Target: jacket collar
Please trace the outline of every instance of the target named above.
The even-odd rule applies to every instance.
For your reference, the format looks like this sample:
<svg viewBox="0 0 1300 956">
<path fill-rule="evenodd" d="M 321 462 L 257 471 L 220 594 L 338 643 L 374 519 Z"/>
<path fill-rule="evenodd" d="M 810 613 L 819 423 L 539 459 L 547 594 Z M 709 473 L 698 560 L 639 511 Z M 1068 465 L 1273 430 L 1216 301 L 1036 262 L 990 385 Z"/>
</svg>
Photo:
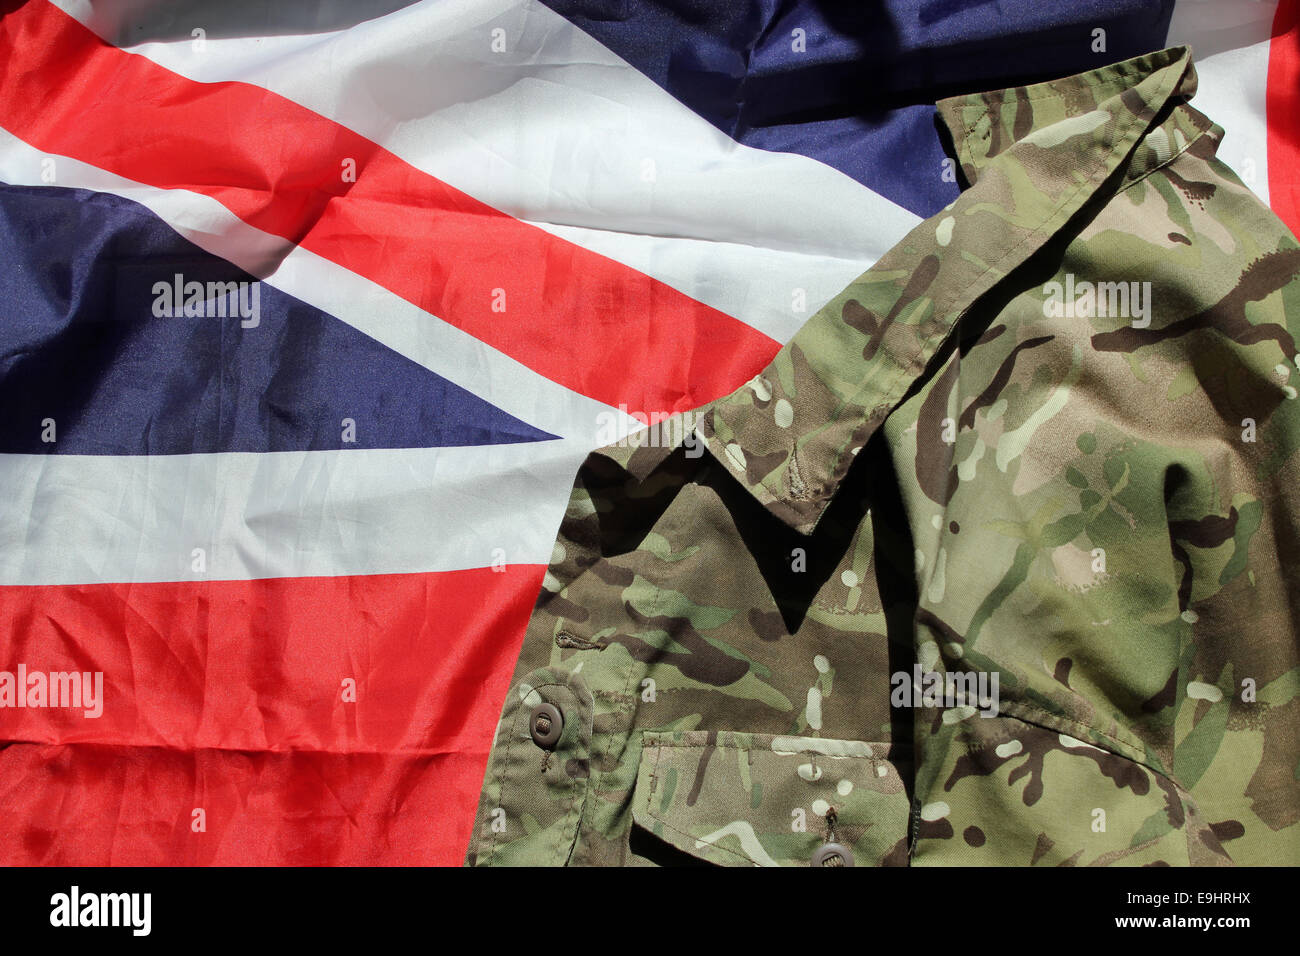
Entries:
<svg viewBox="0 0 1300 956">
<path fill-rule="evenodd" d="M 942 100 L 937 109 L 953 138 L 969 187 L 948 207 L 920 224 L 873 266 L 815 314 L 757 377 L 708 407 L 696 428 L 697 439 L 772 513 L 800 532 L 811 533 L 860 449 L 904 396 L 971 305 L 1057 233 L 1129 157 L 1144 151 L 1137 148 L 1169 104 L 1190 98 L 1196 82 L 1188 48 L 1179 46 L 1057 81 Z"/>
</svg>

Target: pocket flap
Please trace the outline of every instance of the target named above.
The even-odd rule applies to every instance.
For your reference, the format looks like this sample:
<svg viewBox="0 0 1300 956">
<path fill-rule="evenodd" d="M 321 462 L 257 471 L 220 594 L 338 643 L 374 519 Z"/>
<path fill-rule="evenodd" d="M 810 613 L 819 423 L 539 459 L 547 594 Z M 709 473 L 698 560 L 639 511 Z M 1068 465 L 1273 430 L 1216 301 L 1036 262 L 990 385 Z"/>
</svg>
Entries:
<svg viewBox="0 0 1300 956">
<path fill-rule="evenodd" d="M 887 757 L 889 744 L 730 732 L 643 732 L 641 757 L 633 799 L 634 823 L 692 857 L 724 865 L 809 866 L 822 845 L 833 843 L 850 848 L 856 866 L 907 865 L 909 802 L 898 767 Z"/>
</svg>

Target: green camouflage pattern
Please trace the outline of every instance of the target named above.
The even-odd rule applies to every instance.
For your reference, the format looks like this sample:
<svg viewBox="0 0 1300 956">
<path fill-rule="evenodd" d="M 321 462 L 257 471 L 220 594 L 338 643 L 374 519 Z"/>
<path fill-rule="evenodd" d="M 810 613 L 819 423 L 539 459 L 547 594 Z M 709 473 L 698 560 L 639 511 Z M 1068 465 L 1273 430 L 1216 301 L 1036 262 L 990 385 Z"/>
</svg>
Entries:
<svg viewBox="0 0 1300 956">
<path fill-rule="evenodd" d="M 866 742 L 708 731 L 643 734 L 632 819 L 650 835 L 710 863 L 759 866 L 806 865 L 820 846 L 829 841 L 849 848 L 856 865 L 906 865 L 907 857 L 906 829 L 911 808 L 896 766 Z"/>
<path fill-rule="evenodd" d="M 1300 862 L 1300 305 L 1300 243 L 1215 155 L 1224 130 L 1187 104 L 1197 84 L 1188 49 L 1176 47 L 1056 82 L 946 100 L 938 105 L 968 187 L 820 310 L 755 379 L 705 408 L 694 434 L 670 447 L 603 447 L 579 471 L 490 755 L 467 863 L 550 865 L 807 865 L 824 842 L 851 847 L 857 865 L 1220 865 Z M 529 736 L 530 709 L 545 700 L 565 714 L 562 738 L 546 751 Z M 931 678 L 958 691 L 930 698 Z"/>
</svg>

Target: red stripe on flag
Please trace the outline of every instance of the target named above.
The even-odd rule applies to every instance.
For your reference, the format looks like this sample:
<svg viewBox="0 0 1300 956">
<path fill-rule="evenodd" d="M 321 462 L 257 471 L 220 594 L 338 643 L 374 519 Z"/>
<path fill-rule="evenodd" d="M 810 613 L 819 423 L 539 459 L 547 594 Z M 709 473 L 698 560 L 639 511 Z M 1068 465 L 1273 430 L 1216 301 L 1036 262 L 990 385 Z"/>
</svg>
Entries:
<svg viewBox="0 0 1300 956">
<path fill-rule="evenodd" d="M 389 289 L 558 383 L 601 401 L 643 412 L 685 411 L 731 391 L 766 365 L 779 346 L 766 335 L 647 276 L 508 216 L 420 171 L 364 137 L 265 89 L 239 82 L 198 83 L 110 45 L 49 3 L 0 0 L 0 63 L 0 125 L 38 149 L 75 158 L 127 178 L 161 188 L 181 188 L 212 196 L 249 224 L 284 237 Z M 355 162 L 356 182 L 343 182 L 343 164 Z"/>
<path fill-rule="evenodd" d="M 0 672 L 103 672 L 102 715 L 68 707 L 0 707 L 0 764 L 0 863 L 94 865 L 113 863 L 456 863 L 465 850 L 495 726 L 544 568 L 530 565 L 440 573 L 238 581 L 0 587 L 0 633 L 6 637 Z M 206 834 L 191 830 L 194 809 L 204 810 Z"/>
<path fill-rule="evenodd" d="M 0 862 L 9 865 L 89 866 L 460 865 L 477 803 L 477 781 L 472 789 L 458 785 L 482 770 L 482 760 L 463 755 L 188 752 L 142 748 L 109 748 L 96 745 L 56 746 L 14 744 L 0 751 Z"/>
<path fill-rule="evenodd" d="M 1300 237 L 1300 0 L 1281 0 L 1275 14 L 1269 52 L 1266 105 L 1267 117 L 1268 168 L 1270 206 L 1296 235 Z"/>
</svg>

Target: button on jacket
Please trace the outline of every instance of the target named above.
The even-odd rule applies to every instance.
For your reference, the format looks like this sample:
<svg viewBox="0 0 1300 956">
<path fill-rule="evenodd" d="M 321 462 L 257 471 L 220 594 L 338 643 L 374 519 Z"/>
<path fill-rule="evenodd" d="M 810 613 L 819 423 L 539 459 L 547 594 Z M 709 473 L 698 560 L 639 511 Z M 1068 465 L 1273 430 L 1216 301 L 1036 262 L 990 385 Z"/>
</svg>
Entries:
<svg viewBox="0 0 1300 956">
<path fill-rule="evenodd" d="M 681 421 L 694 431 L 594 451 L 579 472 L 492 746 L 467 862 L 472 864 L 977 865 L 1300 863 L 1298 624 L 1300 612 L 1300 282 L 1300 246 L 1283 225 L 1215 155 L 1224 131 L 1188 104 L 1197 84 L 1188 49 L 1161 51 L 1060 81 L 944 100 L 938 107 L 968 187 L 820 310 L 754 380 Z"/>
</svg>

